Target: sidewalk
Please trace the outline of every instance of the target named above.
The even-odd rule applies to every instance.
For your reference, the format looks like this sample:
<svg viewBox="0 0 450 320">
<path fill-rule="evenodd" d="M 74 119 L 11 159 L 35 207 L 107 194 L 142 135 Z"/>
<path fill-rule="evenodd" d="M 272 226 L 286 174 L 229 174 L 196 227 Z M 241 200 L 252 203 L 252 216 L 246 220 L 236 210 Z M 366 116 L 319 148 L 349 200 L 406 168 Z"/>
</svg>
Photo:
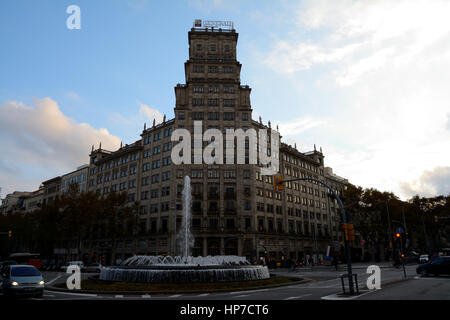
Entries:
<svg viewBox="0 0 450 320">
<path fill-rule="evenodd" d="M 384 261 L 382 262 L 372 262 L 356 263 L 352 263 L 352 269 L 366 269 L 370 266 L 372 265 L 376 265 L 380 267 L 381 268 L 395 268 L 392 266 L 392 262 L 388 262 Z M 318 265 L 312 267 L 310 266 L 296 267 L 295 271 L 334 271 L 335 267 L 332 265 Z M 280 268 L 268 269 L 271 271 L 281 271 L 286 272 L 291 271 L 290 268 Z M 347 270 L 347 264 L 343 263 L 338 266 L 339 271 L 346 270 Z"/>
</svg>

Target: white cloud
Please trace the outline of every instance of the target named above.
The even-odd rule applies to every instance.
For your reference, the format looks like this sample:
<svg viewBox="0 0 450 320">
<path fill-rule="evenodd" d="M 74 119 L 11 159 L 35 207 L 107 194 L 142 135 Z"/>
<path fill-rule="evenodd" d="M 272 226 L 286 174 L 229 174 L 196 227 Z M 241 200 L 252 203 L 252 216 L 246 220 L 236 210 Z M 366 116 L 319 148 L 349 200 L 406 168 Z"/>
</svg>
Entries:
<svg viewBox="0 0 450 320">
<path fill-rule="evenodd" d="M 275 72 L 286 75 L 286 81 L 294 82 L 308 71 L 308 77 L 313 77 L 313 82 L 321 86 L 316 88 L 320 95 L 320 87 L 326 87 L 331 95 L 332 106 L 321 106 L 330 110 L 326 117 L 312 115 L 313 119 L 326 122 L 305 132 L 298 132 L 296 141 L 313 140 L 324 146 L 327 164 L 354 183 L 396 192 L 403 197 L 412 195 L 404 186 L 404 181 L 420 181 L 413 185 L 415 191 L 429 194 L 432 190 L 445 193 L 445 188 L 432 188 L 421 182 L 423 172 L 432 168 L 450 166 L 450 120 L 449 111 L 450 92 L 447 87 L 450 80 L 450 25 L 448 18 L 450 11 L 450 1 L 332 1 L 312 0 L 303 2 L 295 14 L 297 23 L 293 29 L 281 34 L 263 61 Z"/>
<path fill-rule="evenodd" d="M 437 167 L 432 170 L 426 171 L 421 175 L 419 179 L 409 182 L 405 182 L 401 183 L 401 187 L 405 194 L 409 196 L 413 196 L 417 194 L 423 196 L 446 195 L 450 195 L 450 167 Z"/>
<path fill-rule="evenodd" d="M 154 109 L 150 107 L 149 106 L 139 102 L 140 108 L 139 107 L 139 112 L 140 114 L 145 116 L 150 122 L 151 125 L 155 119 L 156 123 L 161 123 L 163 120 L 163 114 L 156 109 Z"/>
<path fill-rule="evenodd" d="M 22 176 L 32 168 L 36 171 L 45 171 L 56 175 L 73 170 L 78 166 L 89 161 L 89 155 L 92 145 L 98 146 L 101 141 L 103 149 L 117 149 L 120 144 L 120 139 L 112 135 L 104 128 L 96 129 L 86 123 L 79 123 L 63 114 L 58 104 L 50 98 L 33 99 L 33 106 L 27 106 L 21 102 L 11 101 L 0 105 L 0 147 L 3 151 L 0 155 L 0 185 L 10 191 L 25 184 L 19 181 L 31 182 L 30 177 Z M 41 181 L 51 177 L 43 176 Z"/>
</svg>

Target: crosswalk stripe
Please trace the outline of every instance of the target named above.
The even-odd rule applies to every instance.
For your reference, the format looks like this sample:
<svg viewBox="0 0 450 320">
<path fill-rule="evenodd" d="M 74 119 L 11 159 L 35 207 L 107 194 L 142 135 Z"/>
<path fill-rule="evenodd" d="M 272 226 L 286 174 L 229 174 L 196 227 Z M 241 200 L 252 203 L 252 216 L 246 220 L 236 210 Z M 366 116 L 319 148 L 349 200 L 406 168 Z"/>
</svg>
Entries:
<svg viewBox="0 0 450 320">
<path fill-rule="evenodd" d="M 151 296 L 147 294 L 143 295 L 142 294 L 142 298 L 151 298 Z"/>
<path fill-rule="evenodd" d="M 169 296 L 170 298 L 174 298 L 182 296 L 180 295 L 182 294 L 177 294 L 175 295 Z"/>
<path fill-rule="evenodd" d="M 115 298 L 123 298 L 123 295 L 115 295 Z"/>
</svg>

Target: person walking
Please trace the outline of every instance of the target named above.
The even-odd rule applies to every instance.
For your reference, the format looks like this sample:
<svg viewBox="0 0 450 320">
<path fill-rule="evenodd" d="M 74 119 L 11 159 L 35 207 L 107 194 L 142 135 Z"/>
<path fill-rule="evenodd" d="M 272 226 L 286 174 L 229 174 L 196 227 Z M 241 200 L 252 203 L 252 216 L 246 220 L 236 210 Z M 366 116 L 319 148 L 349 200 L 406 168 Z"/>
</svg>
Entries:
<svg viewBox="0 0 450 320">
<path fill-rule="evenodd" d="M 336 271 L 338 271 L 338 260 L 337 256 L 334 256 L 332 261 L 332 265 L 334 266 Z"/>
</svg>

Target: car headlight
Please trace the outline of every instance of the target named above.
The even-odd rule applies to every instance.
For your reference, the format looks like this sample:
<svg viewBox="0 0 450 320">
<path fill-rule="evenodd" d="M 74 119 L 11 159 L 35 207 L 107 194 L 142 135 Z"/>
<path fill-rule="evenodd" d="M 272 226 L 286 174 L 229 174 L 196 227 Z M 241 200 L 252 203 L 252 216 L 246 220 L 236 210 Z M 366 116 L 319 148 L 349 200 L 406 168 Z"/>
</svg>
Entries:
<svg viewBox="0 0 450 320">
<path fill-rule="evenodd" d="M 39 282 L 39 285 L 44 285 L 45 282 L 42 280 Z"/>
<path fill-rule="evenodd" d="M 18 282 L 14 281 L 10 284 L 13 286 L 17 286 L 20 284 Z"/>
</svg>

